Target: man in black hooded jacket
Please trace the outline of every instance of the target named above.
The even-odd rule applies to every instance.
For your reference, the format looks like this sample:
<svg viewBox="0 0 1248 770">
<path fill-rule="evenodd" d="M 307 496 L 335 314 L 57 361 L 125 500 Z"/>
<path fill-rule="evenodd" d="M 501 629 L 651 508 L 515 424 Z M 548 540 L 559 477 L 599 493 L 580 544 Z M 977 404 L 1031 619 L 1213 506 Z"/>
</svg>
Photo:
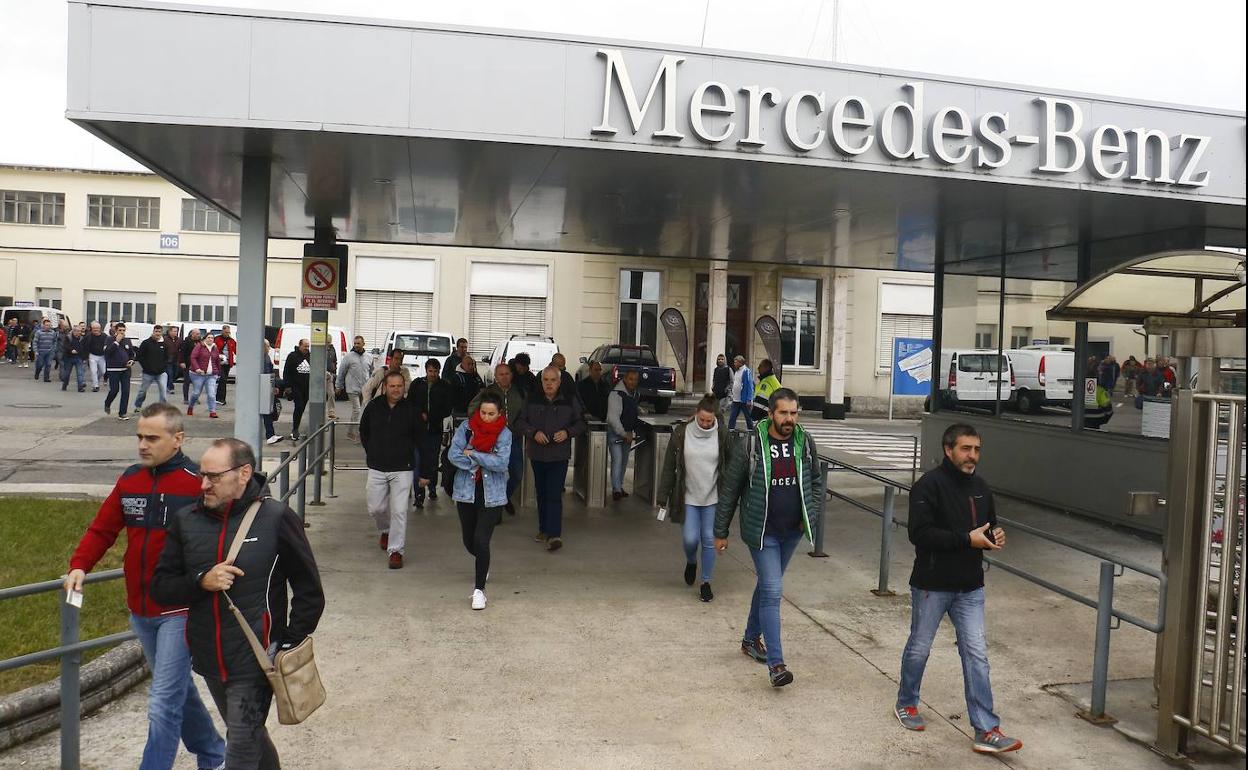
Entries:
<svg viewBox="0 0 1248 770">
<path fill-rule="evenodd" d="M 150 589 L 155 600 L 175 606 L 188 605 L 187 637 L 194 671 L 203 677 L 226 725 L 226 768 L 279 768 L 279 757 L 264 725 L 272 699 L 272 690 L 228 602 L 232 600 L 269 654 L 295 646 L 315 630 L 324 609 L 324 596 L 317 567 L 300 518 L 286 505 L 269 495 L 265 476 L 255 472 L 256 460 L 250 446 L 236 438 L 217 439 L 200 460 L 202 494 L 196 503 L 175 512 Z M 226 558 L 247 510 L 256 500 L 262 503 L 237 558 L 230 563 Z"/>
</svg>

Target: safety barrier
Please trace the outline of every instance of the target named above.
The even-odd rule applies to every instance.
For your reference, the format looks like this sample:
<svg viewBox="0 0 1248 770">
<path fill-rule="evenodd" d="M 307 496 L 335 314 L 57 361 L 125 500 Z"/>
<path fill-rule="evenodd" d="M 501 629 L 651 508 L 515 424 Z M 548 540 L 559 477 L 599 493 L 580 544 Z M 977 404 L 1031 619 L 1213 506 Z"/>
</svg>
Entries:
<svg viewBox="0 0 1248 770">
<path fill-rule="evenodd" d="M 66 601 L 63 575 L 61 578 L 0 589 L 0 604 L 8 600 L 49 593 L 59 593 L 60 634 L 58 647 L 33 652 L 0 661 L 0 672 L 60 659 L 60 770 L 80 770 L 81 674 L 82 654 L 90 650 L 113 646 L 137 638 L 132 630 L 86 640 L 80 639 L 80 610 Z M 329 496 L 333 497 L 334 422 L 330 421 L 299 442 L 292 451 L 282 452 L 282 460 L 270 475 L 270 481 L 275 475 L 280 481 L 280 499 L 287 504 L 292 496 L 296 497 L 294 509 L 305 522 L 305 504 L 321 505 L 321 471 L 327 460 L 329 465 Z M 84 585 L 123 579 L 123 569 L 114 569 L 86 575 Z M 311 504 L 306 501 L 309 475 L 313 478 Z M 289 470 L 294 462 L 298 462 L 298 474 L 292 483 Z"/>
<path fill-rule="evenodd" d="M 1096 633 L 1094 650 L 1091 705 L 1080 716 L 1094 723 L 1107 724 L 1115 721 L 1105 710 L 1111 632 L 1123 621 L 1155 634 L 1160 634 L 1165 626 L 1167 575 L 1161 570 L 1005 517 L 997 516 L 1000 525 L 1101 560 L 1097 598 L 1087 597 L 985 553 L 983 558 L 991 567 L 1003 570 L 1024 580 L 1096 610 Z M 872 593 L 878 596 L 895 596 L 889 585 L 893 528 L 908 525 L 894 513 L 899 492 L 910 493 L 911 486 L 833 458 L 823 457 L 824 462 L 833 470 L 847 471 L 878 482 L 884 486 L 884 504 L 881 510 L 829 487 L 827 495 L 881 518 L 881 531 L 878 582 Z M 1157 621 L 1146 620 L 1114 607 L 1115 580 L 1124 574 L 1126 569 L 1159 580 Z"/>
</svg>

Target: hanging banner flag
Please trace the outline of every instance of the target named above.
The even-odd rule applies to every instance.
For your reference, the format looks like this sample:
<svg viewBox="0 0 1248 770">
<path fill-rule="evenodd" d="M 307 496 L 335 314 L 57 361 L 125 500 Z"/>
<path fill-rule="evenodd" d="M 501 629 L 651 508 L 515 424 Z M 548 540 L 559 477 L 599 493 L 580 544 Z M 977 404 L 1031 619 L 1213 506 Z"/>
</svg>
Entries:
<svg viewBox="0 0 1248 770">
<path fill-rule="evenodd" d="M 678 309 L 669 307 L 661 313 L 660 320 L 675 354 L 678 367 L 682 377 L 686 376 L 688 334 L 685 320 L 683 314 Z"/>
<path fill-rule="evenodd" d="M 755 328 L 761 339 L 766 352 L 773 365 L 773 373 L 783 383 L 782 370 L 780 328 L 775 318 L 769 315 L 763 315 L 756 321 Z"/>
</svg>

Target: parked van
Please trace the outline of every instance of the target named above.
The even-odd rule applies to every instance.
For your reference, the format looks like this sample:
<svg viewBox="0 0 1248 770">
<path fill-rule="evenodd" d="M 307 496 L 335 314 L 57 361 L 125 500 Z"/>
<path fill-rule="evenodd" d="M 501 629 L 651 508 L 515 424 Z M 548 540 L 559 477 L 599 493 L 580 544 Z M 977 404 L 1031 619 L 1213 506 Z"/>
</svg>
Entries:
<svg viewBox="0 0 1248 770">
<path fill-rule="evenodd" d="M 306 324 L 287 323 L 282 325 L 277 332 L 276 337 L 270 344 L 273 357 L 273 363 L 277 370 L 279 377 L 286 359 L 291 352 L 297 348 L 300 340 L 311 338 L 310 326 Z M 347 331 L 341 327 L 329 326 L 328 331 L 331 339 L 337 347 L 339 362 L 350 348 L 350 341 Z"/>
<path fill-rule="evenodd" d="M 1050 405 L 1070 408 L 1074 390 L 1074 350 L 1064 350 L 1057 346 L 1028 346 L 1024 348 L 1004 351 L 1011 361 L 1015 380 L 1015 387 L 1011 405 L 1021 413 L 1037 413 L 1043 406 Z"/>
<path fill-rule="evenodd" d="M 425 377 L 425 362 L 431 358 L 437 359 L 441 365 L 447 356 L 451 354 L 455 345 L 455 338 L 450 334 L 443 332 L 412 330 L 394 330 L 387 336 L 385 347 L 380 351 L 384 356 L 384 365 L 389 366 L 392 352 L 397 348 L 404 352 L 404 364 L 413 380 Z"/>
<path fill-rule="evenodd" d="M 0 325 L 8 325 L 10 318 L 17 317 L 20 323 L 24 322 L 34 327 L 41 323 L 43 318 L 51 318 L 53 323 L 53 328 L 59 328 L 60 320 L 71 321 L 70 317 L 62 311 L 50 307 L 36 306 L 32 304 L 9 305 L 0 308 Z"/>
<path fill-rule="evenodd" d="M 1009 402 L 1014 385 L 1014 375 L 1008 356 L 1003 356 L 993 349 L 955 349 L 941 351 L 940 381 L 941 385 L 940 396 L 943 406 L 950 407 L 961 405 L 992 407 L 994 401 Z"/>
<path fill-rule="evenodd" d="M 489 356 L 481 362 L 488 368 L 483 374 L 483 378 L 487 385 L 494 382 L 494 370 L 498 363 L 506 363 L 523 351 L 530 356 L 530 370 L 536 374 L 548 366 L 559 349 L 553 338 L 549 336 L 515 334 L 497 344 Z"/>
</svg>

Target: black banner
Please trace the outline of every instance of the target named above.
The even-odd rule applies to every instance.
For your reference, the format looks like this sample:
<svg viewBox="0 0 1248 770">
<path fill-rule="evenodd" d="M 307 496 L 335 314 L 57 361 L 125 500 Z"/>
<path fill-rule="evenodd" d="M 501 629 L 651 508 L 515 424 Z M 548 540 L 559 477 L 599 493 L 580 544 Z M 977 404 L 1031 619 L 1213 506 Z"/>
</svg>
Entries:
<svg viewBox="0 0 1248 770">
<path fill-rule="evenodd" d="M 681 376 L 687 378 L 687 355 L 688 333 L 684 316 L 678 309 L 669 307 L 661 313 L 660 320 L 669 341 L 674 351 Z"/>
<path fill-rule="evenodd" d="M 782 371 L 780 327 L 775 318 L 769 315 L 763 315 L 756 321 L 755 328 L 761 339 L 768 358 L 772 361 L 774 373 L 777 378 L 783 382 Z"/>
</svg>

